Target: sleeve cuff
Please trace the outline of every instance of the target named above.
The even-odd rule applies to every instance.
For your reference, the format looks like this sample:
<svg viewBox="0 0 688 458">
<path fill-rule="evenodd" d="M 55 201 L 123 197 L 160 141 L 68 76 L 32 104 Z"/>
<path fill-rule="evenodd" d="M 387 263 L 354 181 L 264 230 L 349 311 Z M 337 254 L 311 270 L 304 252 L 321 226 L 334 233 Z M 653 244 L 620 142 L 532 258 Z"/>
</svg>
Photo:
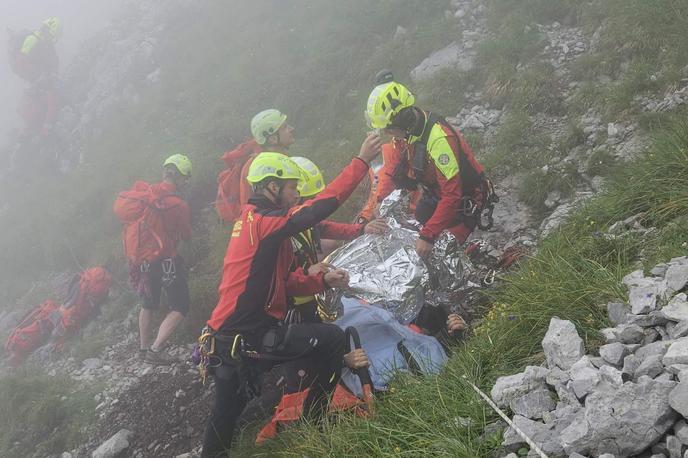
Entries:
<svg viewBox="0 0 688 458">
<path fill-rule="evenodd" d="M 436 239 L 428 237 L 429 236 L 424 235 L 420 235 L 419 238 L 424 241 L 428 243 L 433 244 L 435 243 Z"/>
</svg>

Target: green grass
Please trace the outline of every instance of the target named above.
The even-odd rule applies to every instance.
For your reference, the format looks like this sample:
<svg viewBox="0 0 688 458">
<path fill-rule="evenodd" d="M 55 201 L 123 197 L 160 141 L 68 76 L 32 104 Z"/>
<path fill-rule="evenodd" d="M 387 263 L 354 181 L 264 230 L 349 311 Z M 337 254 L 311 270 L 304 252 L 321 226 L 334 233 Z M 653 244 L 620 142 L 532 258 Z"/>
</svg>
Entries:
<svg viewBox="0 0 688 458">
<path fill-rule="evenodd" d="M 95 390 L 85 389 L 69 379 L 47 376 L 34 369 L 26 369 L 0 379 L 0 408 L 7 413 L 0 418 L 0 449 L 4 457 L 13 458 L 23 458 L 29 456 L 43 456 L 62 453 L 80 444 L 84 429 L 95 420 L 95 403 L 93 398 Z"/>
</svg>

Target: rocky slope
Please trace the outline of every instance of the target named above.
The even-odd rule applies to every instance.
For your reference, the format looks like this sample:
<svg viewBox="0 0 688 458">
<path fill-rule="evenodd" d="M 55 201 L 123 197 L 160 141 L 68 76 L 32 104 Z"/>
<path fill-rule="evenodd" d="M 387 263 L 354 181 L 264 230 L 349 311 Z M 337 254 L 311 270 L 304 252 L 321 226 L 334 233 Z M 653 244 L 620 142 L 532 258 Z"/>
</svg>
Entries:
<svg viewBox="0 0 688 458">
<path fill-rule="evenodd" d="M 547 445 L 550 454 L 615 452 L 619 457 L 640 452 L 662 438 L 656 453 L 679 457 L 686 432 L 672 408 L 685 415 L 680 366 L 688 363 L 681 352 L 685 317 L 666 313 L 682 313 L 685 297 L 680 294 L 664 308 L 647 295 L 650 288 L 654 298 L 665 298 L 671 282 L 671 292 L 680 291 L 673 274 L 686 268 L 685 260 L 672 260 L 666 267 L 659 266 L 652 277 L 629 276 L 631 311 L 623 305 L 610 306 L 618 326 L 607 331 L 609 343 L 600 349 L 600 356 L 586 356 L 580 339 L 570 325 L 553 320 L 552 333 L 544 344 L 549 367 L 531 367 L 521 374 L 498 382 L 492 395 L 497 403 L 512 408 L 517 425 Z M 130 297 L 124 319 L 111 323 L 93 323 L 84 333 L 86 339 L 101 331 L 109 339 L 103 351 L 82 361 L 41 353 L 33 358 L 51 375 L 64 374 L 83 386 L 102 386 L 87 442 L 62 456 L 98 456 L 115 456 L 104 450 L 119 448 L 134 457 L 175 456 L 197 452 L 212 390 L 203 387 L 194 368 L 187 361 L 191 345 L 172 346 L 171 351 L 181 362 L 165 369 L 152 367 L 136 360 L 136 306 Z M 486 241 L 483 250 L 495 258 L 512 245 L 534 246 L 540 237 L 553 231 L 575 207 L 602 189 L 605 179 L 590 165 L 602 150 L 621 162 L 635 157 L 649 144 L 645 133 L 633 118 L 604 123 L 600 112 L 594 108 L 579 116 L 538 112 L 528 115 L 532 127 L 525 135 L 546 138 L 546 149 L 557 150 L 540 170 L 545 174 L 575 175 L 575 184 L 569 194 L 553 189 L 542 202 L 546 210 L 543 216 L 521 200 L 525 171 L 496 167 L 493 173 L 501 202 L 495 212 L 495 230 L 475 236 Z M 58 128 L 66 162 L 73 165 L 84 161 L 84 144 L 101 134 L 100 122 L 117 103 L 139 104 L 140 92 L 159 83 L 160 64 L 152 57 L 169 12 L 190 2 L 129 2 L 130 12 L 112 28 L 102 33 L 65 76 L 74 103 L 63 110 Z M 457 33 L 448 33 L 446 47 L 437 50 L 401 79 L 423 84 L 444 71 L 469 72 L 476 67 L 479 45 L 493 35 L 486 22 L 486 9 L 480 0 L 452 1 L 446 19 L 455 22 Z M 547 43 L 535 59 L 552 69 L 559 98 L 564 105 L 572 101 L 580 86 L 571 68 L 576 59 L 596 50 L 599 32 L 555 23 L 538 25 L 537 34 Z M 492 97 L 477 86 L 461 95 L 465 103 L 448 114 L 451 122 L 473 138 L 479 138 L 485 155 L 493 150 L 513 108 L 491 104 Z M 633 102 L 638 109 L 649 113 L 671 111 L 688 101 L 688 84 L 660 96 L 638 96 Z M 559 148 L 573 125 L 581 131 L 580 140 L 569 148 Z M 518 437 L 507 432 L 504 444 L 505 450 L 523 447 Z M 408 31 L 398 26 L 393 40 L 407 40 Z M 628 432 L 624 437 L 608 433 L 619 429 Z M 1 323 L 8 327 L 12 320 L 4 316 Z M 638 424 L 653 426 L 639 431 Z"/>
</svg>

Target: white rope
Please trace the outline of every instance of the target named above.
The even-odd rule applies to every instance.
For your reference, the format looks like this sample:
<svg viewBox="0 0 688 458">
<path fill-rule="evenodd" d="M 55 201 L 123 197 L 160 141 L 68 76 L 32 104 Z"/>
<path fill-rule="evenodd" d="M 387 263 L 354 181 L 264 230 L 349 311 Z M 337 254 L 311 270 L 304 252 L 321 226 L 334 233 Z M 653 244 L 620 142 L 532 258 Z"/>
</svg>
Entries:
<svg viewBox="0 0 688 458">
<path fill-rule="evenodd" d="M 537 444 L 518 428 L 498 406 L 483 392 L 464 375 L 463 374 L 463 379 L 481 396 L 492 409 L 499 414 L 502 419 L 506 421 L 509 426 L 522 438 L 523 438 L 533 451 L 534 450 L 542 458 L 548 458 L 548 456 L 539 448 Z"/>
</svg>

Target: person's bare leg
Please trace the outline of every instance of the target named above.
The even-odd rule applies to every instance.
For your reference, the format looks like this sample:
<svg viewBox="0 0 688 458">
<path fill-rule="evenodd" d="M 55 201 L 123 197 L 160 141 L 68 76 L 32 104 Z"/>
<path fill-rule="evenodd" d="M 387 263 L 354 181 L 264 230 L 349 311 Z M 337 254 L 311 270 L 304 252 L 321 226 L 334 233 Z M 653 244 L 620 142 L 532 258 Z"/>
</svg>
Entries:
<svg viewBox="0 0 688 458">
<path fill-rule="evenodd" d="M 148 349 L 150 346 L 150 337 L 149 333 L 150 329 L 150 324 L 152 320 L 152 310 L 141 308 L 139 315 L 140 349 Z"/>
<path fill-rule="evenodd" d="M 156 339 L 150 348 L 154 351 L 159 351 L 174 331 L 183 320 L 184 319 L 184 315 L 176 311 L 170 311 L 161 324 Z"/>
</svg>

